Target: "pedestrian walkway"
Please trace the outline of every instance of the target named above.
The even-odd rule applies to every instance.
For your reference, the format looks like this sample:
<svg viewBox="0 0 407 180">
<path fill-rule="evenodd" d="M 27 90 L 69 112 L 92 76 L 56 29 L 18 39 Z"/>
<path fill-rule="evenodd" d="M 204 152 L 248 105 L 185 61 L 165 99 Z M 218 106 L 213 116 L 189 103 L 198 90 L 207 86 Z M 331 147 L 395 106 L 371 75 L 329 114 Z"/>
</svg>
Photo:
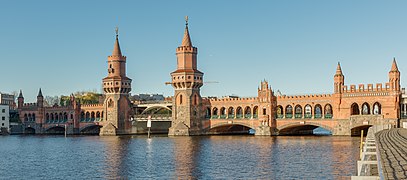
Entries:
<svg viewBox="0 0 407 180">
<path fill-rule="evenodd" d="M 376 133 L 376 141 L 379 153 L 383 175 L 383 179 L 407 179 L 407 129 L 391 129 L 389 130 L 384 130 Z"/>
</svg>

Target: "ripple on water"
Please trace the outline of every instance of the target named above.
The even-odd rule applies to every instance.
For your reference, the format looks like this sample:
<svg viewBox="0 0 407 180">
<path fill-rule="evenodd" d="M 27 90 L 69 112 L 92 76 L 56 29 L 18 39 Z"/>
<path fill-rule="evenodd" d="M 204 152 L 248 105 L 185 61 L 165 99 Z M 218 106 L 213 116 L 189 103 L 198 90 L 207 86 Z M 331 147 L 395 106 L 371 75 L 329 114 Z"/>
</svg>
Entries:
<svg viewBox="0 0 407 180">
<path fill-rule="evenodd" d="M 350 176 L 355 173 L 355 161 L 358 156 L 358 138 L 348 137 L 322 136 L 290 136 L 268 137 L 240 136 L 213 136 L 191 137 L 155 137 L 148 139 L 144 136 L 104 137 L 94 136 L 77 136 L 73 137 L 53 136 L 0 136 L 0 150 L 2 157 L 0 161 L 0 169 L 1 179 L 31 179 L 35 178 L 58 179 L 175 179 L 229 179 L 233 178 L 250 179 L 336 179 Z"/>
</svg>

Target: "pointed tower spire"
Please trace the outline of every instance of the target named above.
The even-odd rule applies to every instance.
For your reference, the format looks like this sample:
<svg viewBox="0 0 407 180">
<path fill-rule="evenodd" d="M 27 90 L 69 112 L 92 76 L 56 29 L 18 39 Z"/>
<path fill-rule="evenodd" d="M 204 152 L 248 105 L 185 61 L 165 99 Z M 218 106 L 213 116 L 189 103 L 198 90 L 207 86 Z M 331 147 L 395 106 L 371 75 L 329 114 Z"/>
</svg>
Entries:
<svg viewBox="0 0 407 180">
<path fill-rule="evenodd" d="M 20 89 L 19 95 L 18 98 L 23 98 L 22 90 Z"/>
<path fill-rule="evenodd" d="M 182 45 L 180 46 L 192 47 L 192 43 L 190 37 L 188 27 L 188 16 L 185 17 L 186 24 L 184 25 L 186 25 L 184 33 L 184 38 L 183 36 Z"/>
<path fill-rule="evenodd" d="M 399 72 L 395 58 L 393 58 L 393 62 L 392 65 L 390 73 L 391 72 Z"/>
<path fill-rule="evenodd" d="M 341 68 L 340 62 L 339 61 L 337 67 L 336 71 L 336 75 L 343 75 Z"/>
<path fill-rule="evenodd" d="M 113 51 L 112 56 L 117 56 L 121 57 L 122 55 L 119 43 L 118 36 L 118 28 L 117 26 L 115 30 L 116 34 L 116 40 L 115 42 Z"/>
<path fill-rule="evenodd" d="M 43 97 L 41 88 L 40 87 L 39 92 L 37 96 L 38 97 Z"/>
</svg>

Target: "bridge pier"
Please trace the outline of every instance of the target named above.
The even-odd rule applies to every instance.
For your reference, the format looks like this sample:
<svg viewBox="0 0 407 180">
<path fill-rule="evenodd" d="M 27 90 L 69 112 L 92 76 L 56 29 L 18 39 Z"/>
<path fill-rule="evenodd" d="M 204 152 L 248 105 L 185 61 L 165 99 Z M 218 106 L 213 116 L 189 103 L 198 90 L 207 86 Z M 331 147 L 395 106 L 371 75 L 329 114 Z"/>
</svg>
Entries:
<svg viewBox="0 0 407 180">
<path fill-rule="evenodd" d="M 269 126 L 261 125 L 263 126 L 260 126 L 256 127 L 255 131 L 255 135 L 258 136 L 268 136 L 277 135 L 277 133 L 276 129 Z"/>
</svg>

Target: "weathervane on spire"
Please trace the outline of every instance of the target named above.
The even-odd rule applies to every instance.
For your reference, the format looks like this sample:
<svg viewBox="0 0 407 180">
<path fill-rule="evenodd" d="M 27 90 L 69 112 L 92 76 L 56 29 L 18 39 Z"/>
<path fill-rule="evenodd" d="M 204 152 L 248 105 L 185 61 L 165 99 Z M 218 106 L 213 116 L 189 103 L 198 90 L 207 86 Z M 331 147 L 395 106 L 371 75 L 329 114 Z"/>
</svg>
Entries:
<svg viewBox="0 0 407 180">
<path fill-rule="evenodd" d="M 186 27 L 187 25 L 188 27 L 188 16 L 185 16 Z"/>
<path fill-rule="evenodd" d="M 116 35 L 117 37 L 118 35 L 118 27 L 117 25 L 115 29 Z"/>
</svg>

